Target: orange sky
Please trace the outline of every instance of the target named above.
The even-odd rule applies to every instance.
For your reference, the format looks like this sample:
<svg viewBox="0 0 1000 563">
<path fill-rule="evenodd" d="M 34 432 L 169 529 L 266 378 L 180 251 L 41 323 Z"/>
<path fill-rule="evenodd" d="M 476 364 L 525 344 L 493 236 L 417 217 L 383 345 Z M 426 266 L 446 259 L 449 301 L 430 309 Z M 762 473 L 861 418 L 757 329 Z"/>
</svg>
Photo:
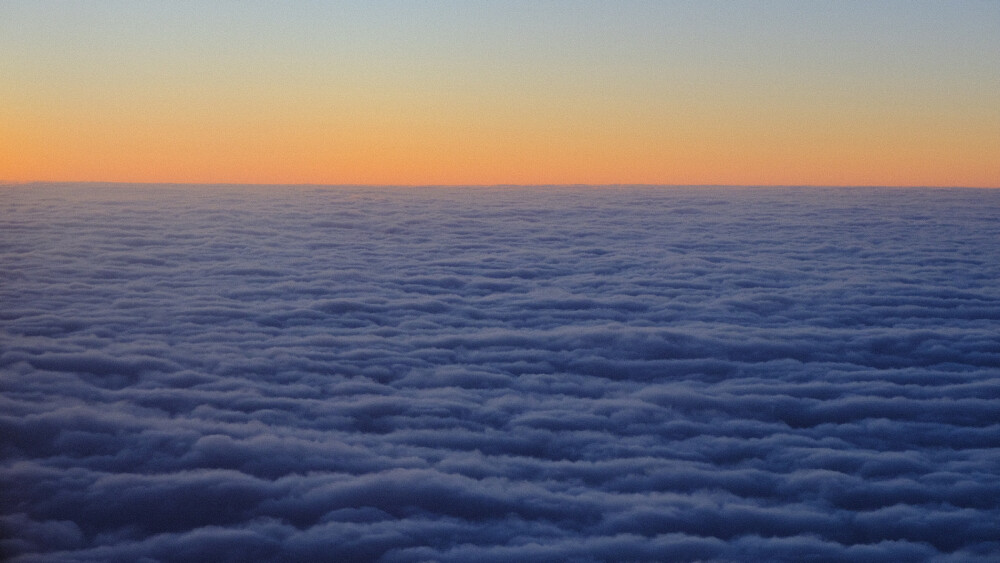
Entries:
<svg viewBox="0 0 1000 563">
<path fill-rule="evenodd" d="M 65 181 L 375 184 L 711 184 L 1000 186 L 1000 4 L 923 4 L 920 18 L 894 9 L 891 3 L 834 14 L 791 9 L 792 3 L 673 5 L 630 4 L 611 14 L 599 4 L 554 2 L 541 11 L 530 4 L 490 5 L 449 16 L 458 4 L 398 4 L 272 13 L 265 6 L 240 10 L 223 3 L 198 8 L 108 3 L 78 5 L 7 3 L 0 10 L 0 129 L 0 182 Z"/>
</svg>

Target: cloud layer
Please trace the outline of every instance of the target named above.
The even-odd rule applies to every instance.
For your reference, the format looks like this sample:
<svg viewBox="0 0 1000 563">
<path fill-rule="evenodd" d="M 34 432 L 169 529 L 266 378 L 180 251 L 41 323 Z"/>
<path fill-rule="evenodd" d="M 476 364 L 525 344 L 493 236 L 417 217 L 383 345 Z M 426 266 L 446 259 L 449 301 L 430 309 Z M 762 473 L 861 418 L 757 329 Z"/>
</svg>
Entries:
<svg viewBox="0 0 1000 563">
<path fill-rule="evenodd" d="M 470 189 L 28 186 L 0 190 L 0 335 L 1 550 L 12 561 L 202 560 L 233 561 L 789 560 L 988 561 L 1000 552 L 1000 207 L 1000 190 L 550 188 Z"/>
</svg>

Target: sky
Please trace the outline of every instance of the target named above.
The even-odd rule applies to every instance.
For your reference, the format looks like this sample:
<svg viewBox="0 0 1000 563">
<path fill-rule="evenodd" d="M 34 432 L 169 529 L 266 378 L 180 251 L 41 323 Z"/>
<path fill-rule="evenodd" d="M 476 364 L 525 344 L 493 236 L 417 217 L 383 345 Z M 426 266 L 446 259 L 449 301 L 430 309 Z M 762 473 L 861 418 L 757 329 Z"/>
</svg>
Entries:
<svg viewBox="0 0 1000 563">
<path fill-rule="evenodd" d="M 0 182 L 65 181 L 374 184 L 722 184 L 1000 186 L 1000 2 L 852 2 L 427 1 L 419 2 L 66 2 L 6 0 L 0 4 Z"/>
</svg>

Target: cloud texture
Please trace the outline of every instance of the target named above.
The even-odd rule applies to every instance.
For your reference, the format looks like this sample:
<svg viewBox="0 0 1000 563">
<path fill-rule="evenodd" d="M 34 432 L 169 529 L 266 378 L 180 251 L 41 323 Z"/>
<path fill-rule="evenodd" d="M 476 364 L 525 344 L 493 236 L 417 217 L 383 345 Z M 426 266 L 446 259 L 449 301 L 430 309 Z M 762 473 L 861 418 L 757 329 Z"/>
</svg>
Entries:
<svg viewBox="0 0 1000 563">
<path fill-rule="evenodd" d="M 1000 190 L 543 188 L 515 189 L 261 188 L 91 185 L 0 188 L 0 390 L 0 550 L 11 561 L 331 561 L 693 560 L 988 561 L 1000 554 L 1000 205 Z"/>
</svg>

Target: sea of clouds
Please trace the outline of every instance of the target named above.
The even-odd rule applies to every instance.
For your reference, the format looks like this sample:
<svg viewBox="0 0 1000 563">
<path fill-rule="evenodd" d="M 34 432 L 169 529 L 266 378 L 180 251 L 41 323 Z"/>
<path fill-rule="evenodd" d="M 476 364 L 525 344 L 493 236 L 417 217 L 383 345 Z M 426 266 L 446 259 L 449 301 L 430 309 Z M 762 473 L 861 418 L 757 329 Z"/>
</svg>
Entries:
<svg viewBox="0 0 1000 563">
<path fill-rule="evenodd" d="M 705 188 L 373 188 L 38 185 L 0 187 L 0 557 L 13 561 L 425 561 L 642 560 L 997 561 L 1000 543 L 1000 190 Z"/>
</svg>

